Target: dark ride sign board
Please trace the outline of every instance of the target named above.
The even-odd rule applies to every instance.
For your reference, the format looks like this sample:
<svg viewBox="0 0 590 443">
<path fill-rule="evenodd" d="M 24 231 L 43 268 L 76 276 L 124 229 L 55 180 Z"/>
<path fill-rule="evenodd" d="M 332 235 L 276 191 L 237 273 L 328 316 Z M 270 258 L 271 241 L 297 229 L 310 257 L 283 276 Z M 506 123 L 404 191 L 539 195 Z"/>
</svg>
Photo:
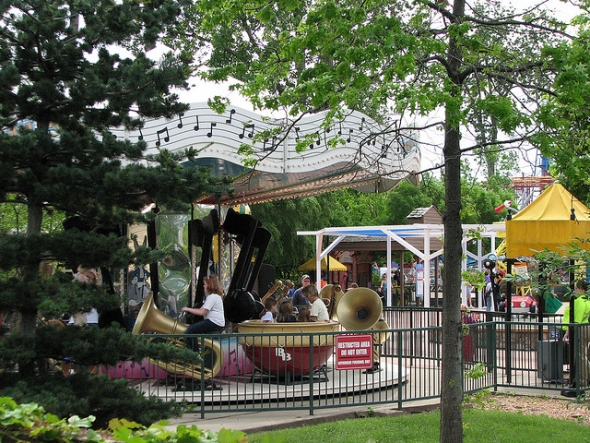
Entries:
<svg viewBox="0 0 590 443">
<path fill-rule="evenodd" d="M 336 336 L 336 341 L 335 345 L 336 351 L 336 370 L 371 369 L 373 364 L 372 356 L 373 340 L 371 334 L 347 334 Z"/>
</svg>

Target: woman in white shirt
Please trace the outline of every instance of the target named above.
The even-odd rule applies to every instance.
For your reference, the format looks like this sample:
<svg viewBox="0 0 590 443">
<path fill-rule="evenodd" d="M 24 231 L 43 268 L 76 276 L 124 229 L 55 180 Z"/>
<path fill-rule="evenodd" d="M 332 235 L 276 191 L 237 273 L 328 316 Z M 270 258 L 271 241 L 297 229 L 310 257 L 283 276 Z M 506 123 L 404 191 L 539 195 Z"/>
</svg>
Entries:
<svg viewBox="0 0 590 443">
<path fill-rule="evenodd" d="M 188 312 L 194 315 L 204 317 L 204 320 L 199 321 L 192 324 L 187 328 L 186 334 L 196 334 L 219 333 L 223 331 L 225 327 L 225 321 L 223 301 L 223 291 L 219 282 L 216 276 L 204 277 L 204 283 L 206 296 L 205 301 L 202 307 L 198 308 L 183 307 L 181 312 Z M 198 340 L 189 340 L 190 347 L 194 350 L 198 350 Z"/>
</svg>

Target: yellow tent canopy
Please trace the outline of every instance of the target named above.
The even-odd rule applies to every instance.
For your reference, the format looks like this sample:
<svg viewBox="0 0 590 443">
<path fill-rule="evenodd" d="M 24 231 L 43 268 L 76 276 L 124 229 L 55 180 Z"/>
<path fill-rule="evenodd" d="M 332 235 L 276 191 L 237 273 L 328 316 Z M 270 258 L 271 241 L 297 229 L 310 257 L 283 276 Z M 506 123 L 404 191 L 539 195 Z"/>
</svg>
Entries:
<svg viewBox="0 0 590 443">
<path fill-rule="evenodd" d="M 325 256 L 321 261 L 321 270 L 338 271 L 347 271 L 347 267 L 331 256 L 327 256 L 327 259 Z M 312 258 L 300 266 L 297 270 L 304 271 L 309 271 L 316 270 L 316 258 Z"/>
<path fill-rule="evenodd" d="M 549 187 L 537 198 L 530 204 L 506 222 L 506 257 L 515 258 L 519 256 L 532 256 L 537 251 L 547 249 L 559 253 L 564 253 L 564 248 L 580 239 L 587 239 L 590 235 L 590 209 L 577 199 L 558 182 Z M 581 248 L 590 249 L 590 243 L 580 243 Z M 575 219 L 571 220 L 572 213 Z"/>
</svg>

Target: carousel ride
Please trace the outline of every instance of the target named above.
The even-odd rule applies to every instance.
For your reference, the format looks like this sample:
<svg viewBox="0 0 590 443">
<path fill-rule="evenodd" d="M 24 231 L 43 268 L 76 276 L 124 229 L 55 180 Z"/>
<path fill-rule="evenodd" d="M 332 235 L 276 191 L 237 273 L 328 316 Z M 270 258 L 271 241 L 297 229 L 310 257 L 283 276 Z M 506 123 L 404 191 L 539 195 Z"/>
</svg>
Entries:
<svg viewBox="0 0 590 443">
<path fill-rule="evenodd" d="M 330 321 L 324 322 L 263 323 L 259 319 L 264 307 L 263 302 L 267 297 L 282 298 L 286 292 L 279 281 L 262 299 L 253 291 L 254 283 L 258 276 L 271 235 L 253 216 L 229 210 L 221 228 L 227 236 L 232 236 L 241 247 L 224 301 L 224 308 L 228 329 L 238 333 L 238 342 L 257 372 L 281 378 L 296 378 L 308 375 L 324 366 L 334 353 L 335 336 L 344 330 L 353 331 L 390 328 L 381 318 L 382 302 L 376 292 L 366 288 L 357 288 L 344 293 L 339 285 L 326 285 L 319 295 L 329 309 Z M 133 330 L 133 334 L 145 334 L 151 339 L 157 339 L 159 334 L 177 336 L 169 339 L 174 346 L 185 347 L 185 341 L 183 337 L 189 325 L 175 318 L 165 315 L 156 304 L 153 293 L 149 293 L 139 312 Z M 213 249 L 213 237 L 218 234 L 219 218 L 215 209 L 202 220 L 194 220 L 189 223 L 189 243 L 200 248 L 202 252 L 192 307 L 201 307 L 205 298 L 202 281 L 210 269 L 209 263 Z M 201 342 L 203 347 L 203 364 L 193 365 L 177 362 L 149 361 L 164 371 L 192 379 L 209 381 L 218 375 L 223 365 L 224 354 L 217 339 L 204 337 Z M 387 340 L 387 333 L 375 334 L 375 346 Z"/>
</svg>

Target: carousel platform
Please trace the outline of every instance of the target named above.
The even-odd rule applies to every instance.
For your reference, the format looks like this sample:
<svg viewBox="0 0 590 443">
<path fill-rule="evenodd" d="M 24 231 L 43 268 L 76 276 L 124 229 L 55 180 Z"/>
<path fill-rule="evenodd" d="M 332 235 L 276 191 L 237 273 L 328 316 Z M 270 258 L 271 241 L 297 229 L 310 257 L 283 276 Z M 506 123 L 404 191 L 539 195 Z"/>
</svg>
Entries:
<svg viewBox="0 0 590 443">
<path fill-rule="evenodd" d="M 338 397 L 345 398 L 353 394 L 374 393 L 381 390 L 389 389 L 405 382 L 409 372 L 406 368 L 399 367 L 386 359 L 382 358 L 379 365 L 379 370 L 335 370 L 333 358 L 330 358 L 325 365 L 310 374 L 304 375 L 287 374 L 280 377 L 276 375 L 266 374 L 252 367 L 248 370 L 230 375 L 220 375 L 204 382 L 152 368 L 143 368 L 142 372 L 147 374 L 152 373 L 156 377 L 131 381 L 136 388 L 147 395 L 156 396 L 166 401 L 175 400 L 198 404 L 217 405 L 242 404 L 258 405 L 285 402 L 295 407 L 299 404 L 304 408 L 313 399 L 333 398 Z"/>
</svg>

